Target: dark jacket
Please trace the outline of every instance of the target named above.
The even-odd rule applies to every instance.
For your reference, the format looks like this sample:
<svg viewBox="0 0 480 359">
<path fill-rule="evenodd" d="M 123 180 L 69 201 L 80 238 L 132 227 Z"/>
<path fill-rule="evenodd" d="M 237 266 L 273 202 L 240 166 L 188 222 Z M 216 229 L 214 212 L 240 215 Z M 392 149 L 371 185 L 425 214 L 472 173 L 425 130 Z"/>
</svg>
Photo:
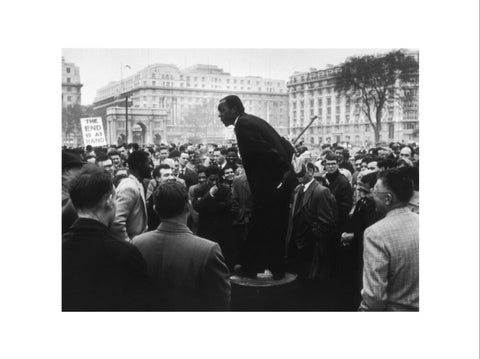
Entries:
<svg viewBox="0 0 480 359">
<path fill-rule="evenodd" d="M 187 190 L 193 185 L 197 184 L 198 182 L 198 174 L 193 170 L 187 167 L 186 166 L 183 174 L 180 172 L 178 176 L 180 178 L 184 180 L 187 188 Z"/>
<path fill-rule="evenodd" d="M 105 225 L 93 219 L 78 218 L 62 238 L 62 311 L 116 311 L 149 310 L 151 282 L 147 274 L 147 264 L 137 248 L 130 243 L 116 239 Z"/>
<path fill-rule="evenodd" d="M 335 197 L 337 204 L 338 209 L 339 225 L 339 229 L 340 233 L 344 230 L 348 222 L 349 218 L 349 214 L 352 208 L 353 204 L 353 191 L 348 179 L 337 170 L 336 172 L 331 174 L 329 173 L 326 174 L 326 178 L 328 182 L 328 187 L 332 193 Z"/>
<path fill-rule="evenodd" d="M 336 201 L 329 189 L 323 186 L 314 179 L 308 187 L 303 196 L 301 203 L 297 203 L 299 199 L 299 192 L 304 187 L 298 186 L 294 191 L 290 208 L 290 214 L 286 239 L 286 244 L 287 258 L 291 258 L 292 254 L 289 251 L 293 244 L 300 250 L 304 249 L 312 253 L 308 258 L 308 263 L 304 263 L 301 267 L 305 268 L 305 274 L 300 272 L 297 267 L 297 274 L 313 279 L 326 276 L 331 272 L 331 258 L 332 246 L 338 217 Z"/>
<path fill-rule="evenodd" d="M 222 184 L 218 184 L 218 190 L 214 197 L 210 196 L 209 192 L 210 186 L 206 183 L 193 191 L 193 198 L 192 202 L 193 207 L 198 213 L 199 219 L 197 235 L 220 244 L 224 253 L 224 243 L 230 240 L 232 233 L 232 215 L 231 211 L 232 207 L 232 196 L 230 188 L 226 185 Z"/>
<path fill-rule="evenodd" d="M 270 200 L 275 190 L 281 181 L 285 173 L 289 170 L 294 150 L 290 143 L 279 135 L 272 126 L 262 119 L 252 115 L 246 114 L 242 114 L 237 121 L 235 128 L 236 137 L 243 164 L 254 200 L 257 204 L 261 205 Z"/>
</svg>

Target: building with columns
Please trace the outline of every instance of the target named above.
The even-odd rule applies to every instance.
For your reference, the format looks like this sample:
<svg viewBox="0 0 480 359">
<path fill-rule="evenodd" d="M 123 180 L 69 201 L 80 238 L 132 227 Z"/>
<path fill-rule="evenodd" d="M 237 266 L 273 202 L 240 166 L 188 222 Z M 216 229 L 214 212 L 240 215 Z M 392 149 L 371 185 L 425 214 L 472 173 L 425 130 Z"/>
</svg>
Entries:
<svg viewBox="0 0 480 359">
<path fill-rule="evenodd" d="M 191 141 L 205 143 L 224 143 L 234 139 L 233 128 L 225 128 L 218 118 L 217 104 L 220 99 L 230 94 L 236 94 L 241 98 L 247 112 L 262 118 L 269 122 L 282 135 L 288 135 L 288 96 L 285 81 L 268 79 L 254 76 L 234 76 L 213 65 L 197 65 L 181 70 L 176 65 L 162 64 L 153 64 L 122 80 L 110 83 L 98 90 L 94 103 L 94 110 L 106 120 L 107 138 L 111 143 L 125 143 L 125 133 L 128 134 L 128 142 L 136 142 L 144 144 Z M 128 125 L 124 122 L 128 115 Z"/>
<path fill-rule="evenodd" d="M 340 70 L 338 66 L 327 65 L 327 68 L 321 70 L 312 68 L 304 72 L 295 72 L 289 79 L 287 84 L 289 99 L 290 137 L 296 138 L 314 115 L 318 117 L 313 124 L 302 137 L 305 144 L 311 147 L 319 147 L 324 143 L 346 142 L 356 146 L 361 146 L 366 143 L 373 144 L 375 138 L 373 129 L 367 119 L 356 104 L 335 92 L 335 77 Z M 403 103 L 397 95 L 388 102 L 382 123 L 382 127 L 380 141 L 389 143 L 394 141 L 409 142 L 418 141 L 418 85 L 402 89 L 408 91 L 411 99 L 408 103 Z M 418 59 L 418 52 L 410 54 Z"/>
</svg>

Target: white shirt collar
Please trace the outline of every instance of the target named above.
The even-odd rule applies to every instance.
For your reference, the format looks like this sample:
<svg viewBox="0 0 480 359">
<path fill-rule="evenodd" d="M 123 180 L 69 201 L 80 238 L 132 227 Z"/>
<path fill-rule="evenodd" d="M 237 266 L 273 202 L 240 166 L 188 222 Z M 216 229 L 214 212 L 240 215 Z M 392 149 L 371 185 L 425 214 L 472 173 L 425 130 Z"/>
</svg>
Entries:
<svg viewBox="0 0 480 359">
<path fill-rule="evenodd" d="M 235 127 L 238 120 L 240 116 L 241 115 L 238 115 L 234 122 L 234 127 Z"/>
<path fill-rule="evenodd" d="M 304 192 L 306 192 L 308 188 L 313 181 L 314 179 L 312 178 L 308 183 L 304 184 Z"/>
</svg>

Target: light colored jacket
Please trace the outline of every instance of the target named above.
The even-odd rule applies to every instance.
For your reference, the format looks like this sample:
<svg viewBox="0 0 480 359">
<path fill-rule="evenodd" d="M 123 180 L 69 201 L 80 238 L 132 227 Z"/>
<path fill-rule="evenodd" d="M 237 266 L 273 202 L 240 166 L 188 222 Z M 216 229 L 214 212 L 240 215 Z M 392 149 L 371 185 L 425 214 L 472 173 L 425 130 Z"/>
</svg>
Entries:
<svg viewBox="0 0 480 359">
<path fill-rule="evenodd" d="M 132 174 L 129 177 L 122 180 L 116 189 L 116 214 L 111 230 L 117 238 L 124 240 L 129 241 L 135 236 L 145 232 L 147 228 L 147 218 L 146 203 L 144 195 L 144 190 L 142 185 Z"/>
<path fill-rule="evenodd" d="M 359 310 L 378 311 L 419 311 L 419 216 L 411 212 L 408 206 L 392 210 L 387 213 L 386 217 L 366 229 L 364 233 L 364 259 L 362 299 Z"/>
</svg>

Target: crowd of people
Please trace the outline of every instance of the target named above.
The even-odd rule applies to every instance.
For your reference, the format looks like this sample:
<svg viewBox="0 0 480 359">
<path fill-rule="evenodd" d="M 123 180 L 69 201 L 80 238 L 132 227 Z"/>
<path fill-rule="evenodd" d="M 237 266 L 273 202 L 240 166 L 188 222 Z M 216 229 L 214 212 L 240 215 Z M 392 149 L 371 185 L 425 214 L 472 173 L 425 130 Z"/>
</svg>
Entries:
<svg viewBox="0 0 480 359">
<path fill-rule="evenodd" d="M 419 203 L 419 146 L 396 143 L 368 148 L 353 148 L 347 144 L 324 144 L 317 152 L 301 144 L 294 144 L 273 133 L 275 140 L 285 152 L 281 157 L 260 134 L 273 131 L 263 120 L 244 114 L 243 109 L 229 113 L 233 106 L 229 101 L 219 104 L 220 118 L 225 125 L 234 125 L 238 142 L 228 145 L 206 144 L 161 144 L 140 146 L 135 143 L 107 147 L 62 148 L 62 306 L 66 310 L 230 310 L 232 274 L 254 278 L 261 272 L 281 281 L 287 271 L 296 274 L 293 300 L 286 304 L 285 310 L 355 310 L 370 311 L 419 309 L 418 227 Z M 245 130 L 250 121 L 264 127 L 252 132 Z"/>
</svg>

